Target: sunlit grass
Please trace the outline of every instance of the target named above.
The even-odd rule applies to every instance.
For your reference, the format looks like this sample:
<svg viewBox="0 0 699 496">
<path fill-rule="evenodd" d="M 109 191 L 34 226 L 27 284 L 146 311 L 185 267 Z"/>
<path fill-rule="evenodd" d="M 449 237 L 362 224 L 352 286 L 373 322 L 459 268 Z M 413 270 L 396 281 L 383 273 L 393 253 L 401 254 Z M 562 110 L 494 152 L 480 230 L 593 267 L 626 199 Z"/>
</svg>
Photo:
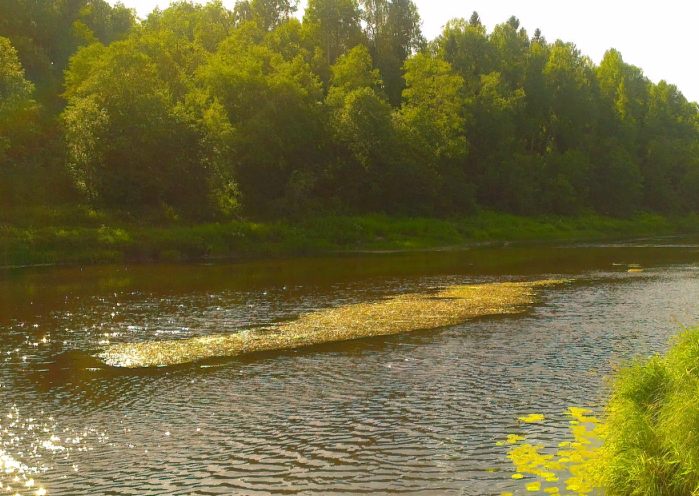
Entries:
<svg viewBox="0 0 699 496">
<path fill-rule="evenodd" d="M 416 250 L 453 247 L 489 242 L 498 245 L 505 241 L 582 240 L 681 234 L 699 234 L 699 216 L 687 216 L 670 219 L 655 215 L 640 214 L 632 219 L 617 219 L 594 215 L 575 217 L 546 216 L 526 217 L 487 211 L 445 219 L 394 217 L 375 214 L 359 216 L 324 216 L 268 222 L 244 221 L 237 219 L 221 219 L 217 222 L 187 223 L 157 211 L 139 215 L 100 211 L 84 207 L 48 207 L 0 212 L 0 266 L 68 262 L 110 262 L 126 260 L 182 260 L 212 256 L 313 254 L 331 251 L 373 251 Z"/>
<path fill-rule="evenodd" d="M 604 483 L 609 495 L 625 495 L 674 496 L 699 494 L 699 328 L 681 333 L 665 358 L 657 356 L 647 360 L 638 360 L 621 370 L 613 385 L 605 431 L 603 459 L 608 468 L 604 473 Z"/>
<path fill-rule="evenodd" d="M 534 282 L 452 286 L 432 294 L 411 294 L 397 296 L 373 303 L 362 303 L 317 311 L 306 314 L 294 321 L 264 328 L 252 329 L 232 334 L 193 338 L 186 340 L 113 345 L 100 354 L 108 365 L 125 367 L 148 367 L 180 364 L 211 357 L 232 356 L 248 352 L 295 348 L 301 346 L 373 336 L 386 335 L 458 324 L 475 317 L 497 314 L 510 314 L 520 312 L 535 299 L 537 290 L 544 287 L 565 282 L 561 280 L 547 280 Z"/>
</svg>

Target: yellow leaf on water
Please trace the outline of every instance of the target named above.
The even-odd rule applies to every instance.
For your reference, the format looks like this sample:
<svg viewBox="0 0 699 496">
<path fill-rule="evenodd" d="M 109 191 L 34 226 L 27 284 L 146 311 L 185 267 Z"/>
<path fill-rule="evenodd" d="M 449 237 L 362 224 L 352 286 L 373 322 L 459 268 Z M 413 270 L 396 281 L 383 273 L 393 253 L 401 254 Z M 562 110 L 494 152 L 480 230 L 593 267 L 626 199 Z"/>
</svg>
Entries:
<svg viewBox="0 0 699 496">
<path fill-rule="evenodd" d="M 526 486 L 527 490 L 532 492 L 537 491 L 541 489 L 541 483 L 539 482 L 534 482 L 532 483 L 528 483 Z"/>
<path fill-rule="evenodd" d="M 500 494 L 502 495 L 500 496 L 513 496 L 513 493 L 509 492 L 505 492 Z"/>
<path fill-rule="evenodd" d="M 555 487 L 551 487 L 553 488 L 548 488 L 544 490 L 545 492 L 550 493 L 558 493 L 559 491 L 559 489 Z"/>
<path fill-rule="evenodd" d="M 523 475 L 519 473 L 516 473 L 511 476 L 512 479 L 522 479 L 524 477 Z"/>
<path fill-rule="evenodd" d="M 538 422 L 544 420 L 544 416 L 540 414 L 530 414 L 530 415 L 523 417 L 518 417 L 518 419 L 524 422 L 529 423 Z"/>
</svg>

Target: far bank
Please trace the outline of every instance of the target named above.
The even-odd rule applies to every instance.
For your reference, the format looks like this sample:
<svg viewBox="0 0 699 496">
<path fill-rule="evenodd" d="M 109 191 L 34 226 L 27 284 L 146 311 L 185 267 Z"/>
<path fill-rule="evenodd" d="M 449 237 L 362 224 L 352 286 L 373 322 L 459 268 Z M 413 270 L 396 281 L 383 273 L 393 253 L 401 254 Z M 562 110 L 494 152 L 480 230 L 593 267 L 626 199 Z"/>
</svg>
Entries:
<svg viewBox="0 0 699 496">
<path fill-rule="evenodd" d="M 184 224 L 175 219 L 152 221 L 128 220 L 86 208 L 56 209 L 42 209 L 3 214 L 0 218 L 0 267 L 53 264 L 175 261 L 208 258 L 245 258 L 291 256 L 311 256 L 331 252 L 356 252 L 409 251 L 439 249 L 458 249 L 476 246 L 499 246 L 513 242 L 526 243 L 575 242 L 634 239 L 650 237 L 699 235 L 699 216 L 667 217 L 645 214 L 626 219 L 590 215 L 575 217 L 546 216 L 528 217 L 485 211 L 472 215 L 445 219 L 392 217 L 381 215 L 312 217 L 299 220 L 281 220 L 270 222 L 239 220 L 199 224 Z"/>
</svg>

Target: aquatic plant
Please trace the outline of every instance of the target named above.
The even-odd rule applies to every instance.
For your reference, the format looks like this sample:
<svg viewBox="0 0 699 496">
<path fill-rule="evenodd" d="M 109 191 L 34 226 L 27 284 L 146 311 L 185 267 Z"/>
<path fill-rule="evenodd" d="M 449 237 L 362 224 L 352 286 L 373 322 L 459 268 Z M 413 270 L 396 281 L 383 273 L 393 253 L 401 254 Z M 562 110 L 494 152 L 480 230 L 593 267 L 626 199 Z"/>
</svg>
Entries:
<svg viewBox="0 0 699 496">
<path fill-rule="evenodd" d="M 535 301 L 536 291 L 541 288 L 565 282 L 564 280 L 543 280 L 545 281 L 452 286 L 431 294 L 409 294 L 396 296 L 379 301 L 349 305 L 307 313 L 294 321 L 236 332 L 231 334 L 199 337 L 184 340 L 141 343 L 124 343 L 111 346 L 98 355 L 109 365 L 124 367 L 144 367 L 174 365 L 207 358 L 237 355 L 248 352 L 295 348 L 301 346 L 373 336 L 386 335 L 458 324 L 475 317 L 498 314 L 511 314 L 523 311 L 526 305 Z"/>
<path fill-rule="evenodd" d="M 515 445 L 507 454 L 517 470 L 510 478 L 522 481 L 527 492 L 536 492 L 541 491 L 551 494 L 560 494 L 563 490 L 567 496 L 576 496 L 589 494 L 601 486 L 600 457 L 601 439 L 601 423 L 599 419 L 588 415 L 593 411 L 572 406 L 564 413 L 570 418 L 569 425 L 572 441 L 563 441 L 558 444 L 557 448 L 525 442 L 528 435 L 509 435 L 506 441 L 498 442 L 497 445 L 511 444 Z M 543 415 L 533 414 L 519 419 L 527 423 L 543 423 L 547 421 Z M 501 496 L 512 496 L 513 492 L 504 492 Z"/>
</svg>

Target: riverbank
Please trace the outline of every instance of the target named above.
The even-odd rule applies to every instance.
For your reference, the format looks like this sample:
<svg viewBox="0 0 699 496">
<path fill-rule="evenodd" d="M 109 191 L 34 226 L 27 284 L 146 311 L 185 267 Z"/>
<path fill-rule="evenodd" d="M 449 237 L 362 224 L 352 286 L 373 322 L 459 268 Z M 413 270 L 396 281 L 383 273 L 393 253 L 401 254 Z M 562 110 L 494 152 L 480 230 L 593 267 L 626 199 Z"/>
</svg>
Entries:
<svg viewBox="0 0 699 496">
<path fill-rule="evenodd" d="M 628 220 L 600 216 L 560 217 L 555 216 L 525 217 L 484 211 L 473 215 L 447 219 L 397 218 L 380 215 L 317 217 L 295 221 L 257 222 L 236 220 L 193 225 L 182 224 L 176 219 L 141 220 L 121 218 L 87 208 L 55 209 L 40 208 L 30 211 L 0 214 L 0 267 L 48 264 L 105 263 L 132 261 L 178 261 L 207 258 L 293 256 L 337 252 L 455 249 L 484 245 L 499 245 L 509 242 L 560 241 L 593 241 L 645 237 L 699 234 L 699 215 L 671 218 L 654 215 L 640 215 Z"/>
<path fill-rule="evenodd" d="M 607 380 L 609 399 L 600 418 L 589 416 L 594 411 L 571 406 L 565 414 L 571 416 L 570 427 L 574 441 L 559 443 L 557 448 L 527 443 L 527 433 L 509 435 L 506 442 L 515 446 L 507 453 L 518 471 L 512 478 L 526 484 L 527 491 L 559 492 L 556 482 L 561 471 L 572 476 L 565 479 L 565 488 L 569 494 L 582 495 L 601 488 L 608 495 L 628 496 L 641 494 L 647 496 L 695 495 L 699 484 L 699 436 L 695 427 L 699 419 L 699 408 L 696 401 L 699 378 L 696 365 L 699 357 L 699 328 L 686 329 L 672 338 L 672 347 L 665 355 L 639 356 L 623 365 Z M 546 423 L 545 415 L 532 415 L 518 419 L 526 423 Z M 512 496 L 513 492 L 505 492 L 502 496 Z"/>
</svg>

